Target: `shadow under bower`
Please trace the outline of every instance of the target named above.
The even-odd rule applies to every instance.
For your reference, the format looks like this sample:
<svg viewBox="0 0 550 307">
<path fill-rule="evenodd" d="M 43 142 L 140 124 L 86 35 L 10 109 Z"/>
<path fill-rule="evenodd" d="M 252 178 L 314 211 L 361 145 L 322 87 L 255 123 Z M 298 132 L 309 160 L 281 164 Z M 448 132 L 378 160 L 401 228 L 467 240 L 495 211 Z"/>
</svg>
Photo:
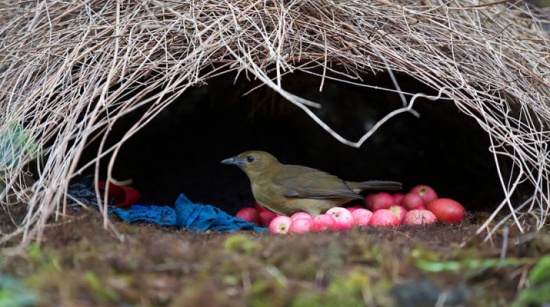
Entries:
<svg viewBox="0 0 550 307">
<path fill-rule="evenodd" d="M 420 99 L 415 102 L 415 109 L 421 116 L 417 118 L 412 113 L 403 113 L 389 120 L 368 140 L 358 149 L 344 145 L 331 136 L 300 109 L 264 86 L 244 95 L 260 84 L 226 75 L 210 80 L 208 85 L 190 89 L 124 144 L 116 160 L 113 177 L 119 180 L 131 178 L 142 193 L 142 203 L 172 205 L 179 194 L 184 192 L 191 201 L 214 205 L 233 214 L 242 207 L 252 206 L 254 202 L 246 175 L 238 168 L 220 164 L 221 160 L 248 150 L 267 150 L 283 163 L 303 165 L 320 169 L 334 174 L 345 180 L 356 181 L 376 179 L 402 181 L 405 192 L 416 184 L 427 184 L 435 188 L 440 197 L 450 197 L 463 203 L 468 210 L 492 209 L 503 197 L 493 156 L 489 151 L 489 138 L 473 119 L 461 113 L 450 99 L 435 101 Z M 323 90 L 319 92 L 320 78 L 303 74 L 285 75 L 284 88 L 301 97 L 320 103 L 323 107 L 315 113 L 341 135 L 352 141 L 356 141 L 379 120 L 391 111 L 404 106 L 399 96 L 391 92 L 325 80 Z M 138 110 L 119 121 L 109 136 L 109 142 L 113 143 L 121 138 L 127 129 L 138 120 L 145 110 Z M 404 92 L 438 94 L 412 78 L 401 76 L 398 81 Z M 365 84 L 391 89 L 393 86 L 388 76 L 384 74 L 365 78 Z M 81 159 L 88 162 L 97 152 L 97 144 L 93 144 Z M 106 158 L 101 165 L 106 168 Z"/>
</svg>

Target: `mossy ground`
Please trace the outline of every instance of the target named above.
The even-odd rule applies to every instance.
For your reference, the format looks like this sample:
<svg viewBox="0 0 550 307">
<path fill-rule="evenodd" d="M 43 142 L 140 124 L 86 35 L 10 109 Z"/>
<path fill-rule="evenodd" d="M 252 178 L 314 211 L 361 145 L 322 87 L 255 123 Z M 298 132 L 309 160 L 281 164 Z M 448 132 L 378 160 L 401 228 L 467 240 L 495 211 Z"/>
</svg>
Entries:
<svg viewBox="0 0 550 307">
<path fill-rule="evenodd" d="M 0 305 L 7 302 L 21 306 L 33 301 L 38 306 L 289 306 L 435 306 L 508 306 L 514 302 L 518 306 L 538 305 L 548 299 L 546 288 L 550 279 L 548 258 L 543 257 L 550 249 L 550 235 L 544 230 L 535 234 L 520 234 L 511 225 L 505 244 L 503 233 L 498 231 L 489 241 L 483 242 L 483 237 L 475 234 L 485 215 L 478 214 L 459 224 L 439 224 L 425 227 L 361 228 L 338 232 L 311 233 L 300 235 L 274 235 L 266 233 L 240 232 L 231 234 L 199 233 L 142 223 L 129 225 L 112 218 L 123 239 L 119 240 L 112 232 L 104 230 L 101 215 L 94 211 L 82 212 L 75 222 L 49 227 L 40 245 L 34 244 L 22 255 L 4 257 L 1 262 L 1 274 L 19 281 L 26 292 L 34 295 L 34 299 L 18 302 L 5 299 L 18 296 L 1 282 Z"/>
</svg>

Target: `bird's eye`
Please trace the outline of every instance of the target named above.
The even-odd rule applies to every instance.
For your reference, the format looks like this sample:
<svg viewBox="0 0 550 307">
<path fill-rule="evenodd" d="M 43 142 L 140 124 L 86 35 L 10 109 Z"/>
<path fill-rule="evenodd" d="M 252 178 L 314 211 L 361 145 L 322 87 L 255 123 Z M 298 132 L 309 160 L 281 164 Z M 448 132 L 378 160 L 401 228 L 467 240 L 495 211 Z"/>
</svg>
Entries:
<svg viewBox="0 0 550 307">
<path fill-rule="evenodd" d="M 254 161 L 256 159 L 252 156 L 247 156 L 247 158 L 246 158 L 249 163 L 250 161 L 250 163 Z"/>
</svg>

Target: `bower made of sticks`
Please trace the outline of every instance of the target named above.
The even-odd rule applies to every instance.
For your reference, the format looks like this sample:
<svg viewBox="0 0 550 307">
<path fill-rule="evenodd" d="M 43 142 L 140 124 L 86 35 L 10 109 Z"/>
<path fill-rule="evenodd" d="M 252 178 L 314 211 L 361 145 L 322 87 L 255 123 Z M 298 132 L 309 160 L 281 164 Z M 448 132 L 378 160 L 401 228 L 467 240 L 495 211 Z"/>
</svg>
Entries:
<svg viewBox="0 0 550 307">
<path fill-rule="evenodd" d="M 37 237 L 47 223 L 62 219 L 66 211 L 68 184 L 87 174 L 94 174 L 97 180 L 130 178 L 143 194 L 143 202 L 170 205 L 180 192 L 197 202 L 210 203 L 231 213 L 253 203 L 248 181 L 241 171 L 219 164 L 222 159 L 252 148 L 269 151 L 285 163 L 300 164 L 325 170 L 348 180 L 382 179 L 403 181 L 406 190 L 419 182 L 433 185 L 442 195 L 460 200 L 469 210 L 485 210 L 492 213 L 487 221 L 515 222 L 520 229 L 543 227 L 549 210 L 548 163 L 550 73 L 548 39 L 540 12 L 523 2 L 454 1 L 446 3 L 438 1 L 119 1 L 23 2 L 17 6 L 1 2 L 0 127 L 2 158 L 1 202 L 5 212 L 24 209 L 23 217 L 10 219 L 15 227 L 2 229 L 3 243 L 19 235 L 24 243 Z M 522 224 L 518 219 L 527 213 L 536 217 L 533 225 Z"/>
</svg>

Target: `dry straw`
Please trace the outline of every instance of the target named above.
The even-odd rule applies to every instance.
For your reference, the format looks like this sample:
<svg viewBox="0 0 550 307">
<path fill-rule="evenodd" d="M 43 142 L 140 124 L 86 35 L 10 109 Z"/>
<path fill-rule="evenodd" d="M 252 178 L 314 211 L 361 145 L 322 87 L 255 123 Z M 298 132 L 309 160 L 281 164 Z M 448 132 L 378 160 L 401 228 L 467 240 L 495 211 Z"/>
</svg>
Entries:
<svg viewBox="0 0 550 307">
<path fill-rule="evenodd" d="M 491 223 L 498 213 L 509 215 L 500 222 L 513 221 L 524 231 L 526 225 L 519 221 L 520 215 L 534 215 L 538 229 L 545 224 L 549 209 L 549 166 L 550 73 L 548 36 L 543 30 L 540 12 L 522 2 L 412 0 L 346 1 L 327 0 L 265 1 L 188 1 L 134 0 L 20 1 L 14 5 L 12 1 L 2 0 L 0 4 L 0 111 L 0 139 L 4 147 L 0 161 L 1 189 L 0 201 L 4 207 L 26 204 L 29 210 L 24 220 L 15 222 L 17 227 L 0 235 L 3 243 L 18 236 L 23 244 L 40 237 L 46 223 L 58 220 L 65 214 L 66 194 L 69 181 L 81 171 L 76 164 L 87 144 L 96 139 L 102 142 L 96 158 L 118 152 L 122 143 L 190 87 L 200 85 L 215 76 L 233 72 L 257 79 L 305 111 L 342 142 L 358 147 L 368 135 L 358 142 L 342 139 L 309 111 L 318 105 L 291 94 L 281 88 L 281 79 L 287 74 L 299 71 L 334 78 L 364 86 L 362 75 L 389 71 L 407 74 L 451 99 L 463 113 L 474 118 L 490 137 L 495 162 L 503 156 L 513 160 L 513 168 L 500 176 L 506 196 L 480 231 L 493 232 L 501 223 Z M 111 147 L 105 145 L 106 136 L 117 120 L 141 106 L 148 110 L 120 142 Z M 37 156 L 41 159 L 36 181 L 29 184 L 24 164 Z M 533 186 L 533 194 L 516 204 L 512 200 L 520 183 Z M 395 113 L 413 111 L 414 99 L 423 93 L 404 93 L 403 108 Z M 442 99 L 430 103 L 449 103 Z M 97 159 L 89 163 L 97 168 Z"/>
</svg>

